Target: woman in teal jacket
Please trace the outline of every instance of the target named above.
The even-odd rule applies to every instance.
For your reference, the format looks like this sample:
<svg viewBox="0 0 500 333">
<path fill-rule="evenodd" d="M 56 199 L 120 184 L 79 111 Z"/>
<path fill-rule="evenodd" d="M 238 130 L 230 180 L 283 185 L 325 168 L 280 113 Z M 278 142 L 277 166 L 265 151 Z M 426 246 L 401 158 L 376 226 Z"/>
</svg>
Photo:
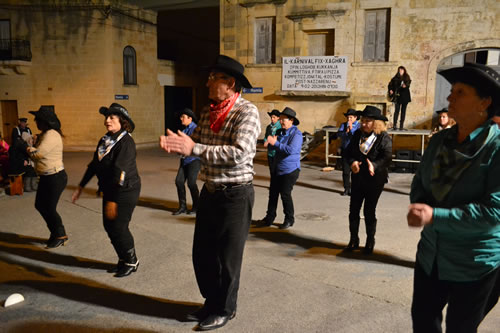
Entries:
<svg viewBox="0 0 500 333">
<path fill-rule="evenodd" d="M 453 85 L 449 97 L 449 115 L 456 120 L 458 125 L 435 134 L 431 140 L 412 183 L 408 219 L 408 224 L 413 227 L 423 227 L 417 253 L 414 277 L 414 289 L 412 306 L 413 332 L 441 332 L 442 310 L 447 303 L 446 328 L 448 332 L 476 332 L 480 323 L 498 301 L 500 286 L 500 129 L 491 119 L 500 105 L 500 75 L 487 66 L 475 64 L 465 64 L 465 66 L 438 72 Z"/>
</svg>

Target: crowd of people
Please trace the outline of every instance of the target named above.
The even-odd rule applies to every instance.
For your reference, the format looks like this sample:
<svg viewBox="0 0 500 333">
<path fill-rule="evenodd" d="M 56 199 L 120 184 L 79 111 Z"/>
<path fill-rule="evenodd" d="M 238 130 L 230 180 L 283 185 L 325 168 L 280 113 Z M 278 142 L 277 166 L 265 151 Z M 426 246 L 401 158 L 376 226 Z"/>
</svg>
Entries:
<svg viewBox="0 0 500 333">
<path fill-rule="evenodd" d="M 500 137 L 500 129 L 494 121 L 500 110 L 500 75 L 485 65 L 466 64 L 461 67 L 438 72 L 452 84 L 448 109 L 437 111 L 439 120 L 412 183 L 407 221 L 409 226 L 422 229 L 416 256 L 413 299 L 411 312 L 414 332 L 441 332 L 442 310 L 447 305 L 446 325 L 448 331 L 475 332 L 483 319 L 498 301 L 500 290 Z M 161 149 L 167 153 L 180 155 L 180 163 L 175 182 L 180 206 L 172 214 L 196 214 L 192 254 L 193 267 L 200 292 L 205 300 L 203 306 L 186 318 L 198 322 L 198 330 L 212 330 L 222 327 L 236 316 L 239 285 L 245 245 L 251 224 L 255 192 L 253 182 L 257 139 L 261 132 L 258 108 L 240 95 L 243 88 L 252 88 L 240 62 L 221 54 L 210 68 L 207 83 L 210 105 L 201 111 L 200 119 L 188 108 L 178 112 L 183 129 L 176 132 L 169 130 L 158 139 Z M 71 199 L 75 203 L 92 177 L 97 175 L 99 191 L 102 195 L 102 217 L 104 228 L 118 257 L 118 263 L 109 270 L 117 277 L 125 277 L 137 271 L 139 262 L 129 225 L 140 195 L 141 183 L 136 163 L 136 146 L 131 134 L 136 127 L 127 109 L 116 103 L 98 110 L 104 117 L 105 134 L 98 142 L 94 155 Z M 354 251 L 360 248 L 359 229 L 362 205 L 367 239 L 362 253 L 369 255 L 374 251 L 377 221 L 376 214 L 377 203 L 387 182 L 392 154 L 392 141 L 387 131 L 388 118 L 377 107 L 368 105 L 362 111 L 348 110 L 335 138 L 341 138 L 343 195 L 350 196 L 348 225 L 350 240 L 344 251 Z M 30 111 L 40 132 L 34 140 L 26 118 L 21 118 L 12 136 L 17 138 L 10 147 L 0 138 L 0 161 L 25 173 L 29 188 L 36 188 L 35 207 L 46 222 L 50 235 L 46 243 L 48 249 L 65 245 L 69 240 L 56 206 L 68 182 L 62 159 L 63 135 L 60 122 L 53 107 L 43 106 L 37 111 Z M 303 138 L 297 113 L 288 106 L 281 111 L 272 109 L 264 137 L 270 176 L 269 195 L 266 216 L 257 223 L 261 227 L 271 227 L 277 216 L 278 199 L 281 195 L 284 217 L 279 229 L 289 229 L 295 222 L 292 190 L 299 177 L 301 168 L 300 155 Z M 395 128 L 401 113 L 400 129 L 404 129 L 406 107 L 410 99 L 409 88 L 411 81 L 405 67 L 401 66 L 389 85 L 389 95 L 393 96 L 396 107 L 393 124 Z M 185 186 L 186 180 L 192 197 L 192 209 L 188 209 Z M 204 184 L 200 192 L 196 183 L 198 175 Z M 21 163 L 12 161 L 12 156 L 19 154 Z M 27 176 L 30 165 L 37 176 Z M 38 179 L 34 186 L 31 178 Z"/>
</svg>

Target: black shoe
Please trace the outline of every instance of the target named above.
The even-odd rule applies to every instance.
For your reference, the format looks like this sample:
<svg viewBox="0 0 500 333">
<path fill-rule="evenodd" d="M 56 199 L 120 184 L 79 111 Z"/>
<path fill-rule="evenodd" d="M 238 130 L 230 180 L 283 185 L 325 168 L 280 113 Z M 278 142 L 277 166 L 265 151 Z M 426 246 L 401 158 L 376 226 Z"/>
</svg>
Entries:
<svg viewBox="0 0 500 333">
<path fill-rule="evenodd" d="M 136 272 L 138 268 L 139 264 L 139 262 L 136 256 L 135 249 L 136 248 L 132 248 L 125 252 L 125 253 L 122 257 L 124 261 L 123 265 L 119 268 L 114 276 L 117 277 L 125 277 L 129 275 L 133 272 Z"/>
<path fill-rule="evenodd" d="M 201 331 L 206 331 L 216 329 L 225 326 L 229 320 L 233 319 L 235 316 L 236 312 L 234 312 L 230 315 L 210 315 L 205 319 L 201 322 L 199 323 L 198 328 Z"/>
<path fill-rule="evenodd" d="M 196 209 L 192 209 L 192 210 L 186 212 L 187 215 L 196 215 Z"/>
<path fill-rule="evenodd" d="M 373 238 L 367 238 L 365 246 L 363 250 L 363 253 L 366 254 L 372 254 L 374 249 L 375 241 L 375 239 Z"/>
<path fill-rule="evenodd" d="M 294 224 L 287 221 L 286 221 L 278 227 L 280 228 L 278 229 L 282 229 L 282 230 L 290 228 L 290 227 Z"/>
<path fill-rule="evenodd" d="M 54 238 L 50 237 L 48 241 L 45 248 L 49 249 L 50 248 L 56 248 L 60 246 L 64 246 L 69 240 L 68 241 L 68 236 L 63 236 L 61 237 Z"/>
<path fill-rule="evenodd" d="M 265 218 L 263 218 L 263 219 L 256 222 L 256 226 L 259 227 L 268 227 L 272 226 L 273 222 Z"/>
<path fill-rule="evenodd" d="M 176 211 L 171 214 L 173 215 L 179 215 L 183 213 L 187 213 L 187 209 L 184 207 L 179 208 L 177 211 Z"/>
<path fill-rule="evenodd" d="M 351 194 L 349 192 L 351 191 L 348 191 L 346 188 L 343 193 L 342 192 L 341 196 L 347 196 Z"/>
<path fill-rule="evenodd" d="M 359 248 L 359 238 L 351 238 L 349 243 L 348 244 L 345 248 L 344 250 L 347 251 L 351 251 L 355 250 Z"/>
<path fill-rule="evenodd" d="M 187 315 L 186 318 L 189 321 L 195 321 L 200 322 L 204 320 L 209 316 L 210 312 L 208 308 L 209 307 L 203 306 L 194 312 Z"/>
<path fill-rule="evenodd" d="M 121 259 L 120 258 L 116 266 L 113 267 L 107 270 L 108 273 L 116 273 L 121 269 L 125 262 Z"/>
<path fill-rule="evenodd" d="M 134 264 L 124 262 L 124 264 L 119 268 L 114 276 L 115 277 L 125 277 L 131 274 L 132 273 L 137 271 L 139 265 L 139 261 L 138 261 Z"/>
</svg>

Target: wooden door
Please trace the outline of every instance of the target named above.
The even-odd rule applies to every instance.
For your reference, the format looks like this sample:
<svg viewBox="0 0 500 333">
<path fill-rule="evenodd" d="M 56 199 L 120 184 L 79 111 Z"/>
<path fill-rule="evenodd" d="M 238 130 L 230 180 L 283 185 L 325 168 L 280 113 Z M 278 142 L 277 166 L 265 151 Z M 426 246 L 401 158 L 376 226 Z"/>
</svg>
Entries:
<svg viewBox="0 0 500 333">
<path fill-rule="evenodd" d="M 7 101 L 1 101 L 2 119 L 3 122 L 2 127 L 2 136 L 9 145 L 11 144 L 11 135 L 13 128 L 17 126 L 18 122 L 18 116 L 17 101 Z"/>
</svg>

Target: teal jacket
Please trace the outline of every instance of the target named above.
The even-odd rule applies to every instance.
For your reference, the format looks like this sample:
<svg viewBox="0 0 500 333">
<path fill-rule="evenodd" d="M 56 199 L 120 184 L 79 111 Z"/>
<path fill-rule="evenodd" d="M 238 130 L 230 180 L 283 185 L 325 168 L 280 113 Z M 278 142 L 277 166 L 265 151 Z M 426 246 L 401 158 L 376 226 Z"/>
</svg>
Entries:
<svg viewBox="0 0 500 333">
<path fill-rule="evenodd" d="M 473 131 L 465 141 L 457 146 L 469 145 L 481 136 L 482 131 L 490 131 L 483 144 L 477 143 L 480 148 L 472 155 L 467 157 L 467 162 L 472 163 L 453 183 L 450 192 L 440 201 L 436 200 L 431 192 L 430 185 L 431 174 L 433 170 L 432 163 L 440 146 L 446 138 L 450 139 L 455 132 L 451 129 L 444 130 L 434 135 L 431 140 L 413 180 L 411 187 L 410 199 L 411 203 L 425 203 L 433 207 L 433 223 L 424 227 L 422 232 L 417 252 L 417 260 L 429 276 L 435 261 L 437 265 L 439 280 L 462 281 L 476 281 L 500 266 L 500 128 L 489 119 L 485 124 Z"/>
<path fill-rule="evenodd" d="M 268 136 L 273 136 L 277 135 L 276 133 L 280 128 L 281 130 L 281 124 L 279 120 L 273 125 L 271 122 L 266 128 L 264 139 L 264 143 L 265 141 L 266 143 Z M 276 152 L 271 146 L 268 146 L 268 156 L 273 157 L 275 156 Z"/>
</svg>

